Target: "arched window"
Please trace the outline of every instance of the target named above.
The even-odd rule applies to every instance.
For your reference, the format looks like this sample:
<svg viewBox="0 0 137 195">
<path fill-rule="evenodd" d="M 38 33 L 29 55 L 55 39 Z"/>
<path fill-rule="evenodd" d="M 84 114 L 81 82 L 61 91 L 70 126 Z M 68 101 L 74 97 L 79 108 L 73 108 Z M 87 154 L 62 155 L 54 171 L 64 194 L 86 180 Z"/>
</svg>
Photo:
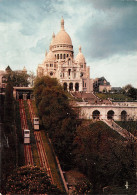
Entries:
<svg viewBox="0 0 137 195">
<path fill-rule="evenodd" d="M 69 90 L 72 91 L 73 91 L 73 83 L 70 83 L 69 86 Z"/>
<path fill-rule="evenodd" d="M 53 76 L 53 72 L 50 72 L 50 76 Z"/>
<path fill-rule="evenodd" d="M 60 59 L 62 59 L 62 54 L 60 54 Z"/>
<path fill-rule="evenodd" d="M 121 121 L 126 121 L 127 119 L 127 113 L 124 109 L 121 113 Z"/>
<path fill-rule="evenodd" d="M 70 75 L 71 69 L 68 69 L 69 77 Z"/>
<path fill-rule="evenodd" d="M 64 83 L 63 86 L 64 90 L 67 90 L 67 83 Z"/>
<path fill-rule="evenodd" d="M 79 83 L 75 83 L 75 91 L 79 91 Z"/>
<path fill-rule="evenodd" d="M 57 54 L 57 59 L 59 59 L 59 54 Z"/>
<path fill-rule="evenodd" d="M 64 58 L 65 60 L 66 56 L 64 53 Z"/>
<path fill-rule="evenodd" d="M 92 114 L 93 119 L 99 119 L 100 117 L 100 112 L 98 110 L 94 110 Z"/>
<path fill-rule="evenodd" d="M 107 119 L 114 119 L 114 112 L 115 111 L 111 110 L 107 112 Z"/>
</svg>

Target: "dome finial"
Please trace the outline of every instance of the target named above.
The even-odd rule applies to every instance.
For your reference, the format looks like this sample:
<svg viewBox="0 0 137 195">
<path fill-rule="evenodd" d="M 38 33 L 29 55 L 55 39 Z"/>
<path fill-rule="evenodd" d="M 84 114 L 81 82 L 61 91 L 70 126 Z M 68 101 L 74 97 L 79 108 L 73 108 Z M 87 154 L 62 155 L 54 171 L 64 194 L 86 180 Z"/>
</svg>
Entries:
<svg viewBox="0 0 137 195">
<path fill-rule="evenodd" d="M 79 46 L 79 52 L 81 52 L 81 46 Z"/>
<path fill-rule="evenodd" d="M 50 52 L 52 50 L 52 46 L 50 44 L 49 48 Z"/>
<path fill-rule="evenodd" d="M 55 38 L 55 35 L 53 31 L 52 39 L 53 38 Z"/>
<path fill-rule="evenodd" d="M 47 51 L 46 49 L 45 56 L 47 56 Z"/>
<path fill-rule="evenodd" d="M 61 22 L 61 30 L 64 30 L 64 20 L 62 15 Z"/>
</svg>

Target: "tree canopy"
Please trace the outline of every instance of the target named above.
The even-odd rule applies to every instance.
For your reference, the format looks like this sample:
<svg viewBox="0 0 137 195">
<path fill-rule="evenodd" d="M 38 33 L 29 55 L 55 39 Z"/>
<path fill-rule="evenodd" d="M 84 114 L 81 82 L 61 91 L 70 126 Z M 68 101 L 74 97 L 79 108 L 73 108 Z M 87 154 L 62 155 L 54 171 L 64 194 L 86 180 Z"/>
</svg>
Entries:
<svg viewBox="0 0 137 195">
<path fill-rule="evenodd" d="M 74 111 L 69 104 L 69 100 L 67 94 L 63 89 L 61 85 L 58 83 L 57 79 L 44 76 L 45 77 L 37 78 L 34 87 L 34 93 L 37 107 L 40 118 L 42 121 L 46 131 L 48 132 L 53 144 L 56 151 L 60 159 L 61 160 L 66 161 L 70 160 L 70 154 L 72 149 L 72 145 L 76 127 L 76 115 Z"/>
<path fill-rule="evenodd" d="M 14 71 L 10 70 L 12 71 L 8 71 L 6 75 L 5 73 L 4 79 L 5 77 L 5 82 L 8 83 L 10 82 L 13 86 L 20 87 L 24 87 L 22 86 L 27 87 L 29 85 L 29 81 L 28 80 L 29 76 L 28 74 L 24 72 L 20 72 Z"/>
<path fill-rule="evenodd" d="M 12 174 L 9 176 L 7 181 L 6 188 L 7 194 L 45 194 L 62 194 L 62 193 L 55 185 L 51 184 L 50 179 L 47 174 L 45 170 L 41 168 L 34 166 L 36 167 L 30 166 L 24 166 L 14 170 Z"/>
<path fill-rule="evenodd" d="M 124 88 L 123 86 L 124 93 L 128 94 L 127 95 L 135 100 L 137 99 L 137 88 L 135 88 L 130 84 L 126 85 Z"/>
<path fill-rule="evenodd" d="M 110 185 L 115 184 L 119 185 L 124 186 L 125 180 L 126 180 L 133 184 L 135 177 L 135 165 L 134 161 L 135 153 L 135 149 L 131 148 L 133 147 L 132 143 L 126 143 L 124 138 L 121 137 L 118 133 L 113 131 L 107 126 L 102 122 L 97 122 L 90 125 L 84 125 L 79 126 L 77 130 L 76 135 L 74 142 L 77 147 L 74 151 L 75 157 L 75 161 L 81 171 L 88 176 L 91 181 L 93 185 L 94 192 L 102 186 Z"/>
</svg>

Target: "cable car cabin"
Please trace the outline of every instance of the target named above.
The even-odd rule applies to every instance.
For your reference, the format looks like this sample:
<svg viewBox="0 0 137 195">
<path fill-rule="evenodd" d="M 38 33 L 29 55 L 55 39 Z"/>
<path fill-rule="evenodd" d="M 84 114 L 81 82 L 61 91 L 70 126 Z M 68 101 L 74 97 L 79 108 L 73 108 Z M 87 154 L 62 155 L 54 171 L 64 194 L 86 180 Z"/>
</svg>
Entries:
<svg viewBox="0 0 137 195">
<path fill-rule="evenodd" d="M 26 130 L 25 128 L 24 133 L 24 144 L 30 144 L 30 130 Z"/>
<path fill-rule="evenodd" d="M 39 118 L 38 117 L 35 117 L 33 118 L 34 130 L 39 130 Z"/>
</svg>

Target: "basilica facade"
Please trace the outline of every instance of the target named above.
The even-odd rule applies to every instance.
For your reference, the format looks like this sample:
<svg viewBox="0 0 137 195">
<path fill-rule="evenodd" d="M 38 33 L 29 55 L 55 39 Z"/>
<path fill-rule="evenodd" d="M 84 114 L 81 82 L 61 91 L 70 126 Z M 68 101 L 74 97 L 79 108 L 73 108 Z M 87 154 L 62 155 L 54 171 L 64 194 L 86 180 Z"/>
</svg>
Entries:
<svg viewBox="0 0 137 195">
<path fill-rule="evenodd" d="M 73 91 L 79 91 L 92 92 L 93 90 L 93 79 L 90 78 L 90 67 L 86 65 L 86 61 L 81 49 L 81 47 L 79 47 L 79 53 L 74 58 L 74 53 L 73 48 L 72 41 L 70 37 L 64 28 L 64 20 L 62 17 L 61 22 L 61 26 L 60 31 L 59 31 L 56 36 L 53 32 L 52 40 L 49 47 L 49 52 L 45 54 L 45 58 L 42 64 L 39 64 L 37 70 L 37 76 L 39 77 L 43 76 L 47 76 L 47 75 L 53 78 L 57 78 L 61 84 L 64 88 L 64 90 Z"/>
</svg>

